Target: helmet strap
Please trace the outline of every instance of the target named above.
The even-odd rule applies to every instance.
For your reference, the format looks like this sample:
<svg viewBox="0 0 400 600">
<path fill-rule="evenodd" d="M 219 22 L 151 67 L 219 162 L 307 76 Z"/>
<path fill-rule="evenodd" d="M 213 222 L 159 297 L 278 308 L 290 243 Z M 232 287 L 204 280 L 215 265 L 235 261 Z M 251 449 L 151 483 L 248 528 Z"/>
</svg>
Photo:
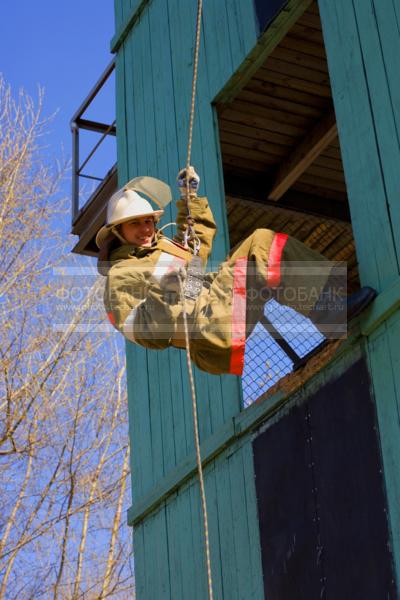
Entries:
<svg viewBox="0 0 400 600">
<path fill-rule="evenodd" d="M 127 244 L 128 243 L 126 239 L 122 236 L 118 230 L 117 226 L 113 226 L 112 228 L 111 226 L 111 231 L 115 237 L 117 237 L 123 244 Z"/>
</svg>

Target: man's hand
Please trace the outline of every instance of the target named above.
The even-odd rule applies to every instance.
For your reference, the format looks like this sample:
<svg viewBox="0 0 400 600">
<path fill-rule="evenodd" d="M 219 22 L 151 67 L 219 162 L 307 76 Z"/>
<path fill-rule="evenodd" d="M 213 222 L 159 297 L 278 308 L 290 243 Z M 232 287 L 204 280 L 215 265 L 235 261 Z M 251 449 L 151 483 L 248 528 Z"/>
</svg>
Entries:
<svg viewBox="0 0 400 600">
<path fill-rule="evenodd" d="M 178 185 L 180 192 L 181 198 L 185 198 L 187 194 L 187 186 L 189 183 L 189 197 L 196 197 L 199 186 L 200 181 L 200 177 L 191 165 L 187 171 L 186 168 L 179 171 L 177 179 Z"/>
</svg>

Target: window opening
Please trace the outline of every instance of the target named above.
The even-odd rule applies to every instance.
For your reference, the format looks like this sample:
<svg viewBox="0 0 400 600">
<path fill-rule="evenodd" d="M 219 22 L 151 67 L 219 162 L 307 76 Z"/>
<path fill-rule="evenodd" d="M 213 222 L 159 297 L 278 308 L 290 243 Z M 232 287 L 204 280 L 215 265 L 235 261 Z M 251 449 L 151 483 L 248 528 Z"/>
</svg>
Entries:
<svg viewBox="0 0 400 600">
<path fill-rule="evenodd" d="M 270 54 L 264 63 L 232 100 L 231 92 L 225 103 L 223 93 L 219 95 L 217 108 L 231 248 L 260 227 L 291 235 L 331 260 L 347 262 L 347 293 L 353 293 L 360 286 L 343 168 L 318 5 L 315 0 Z M 242 379 L 244 406 L 251 404 L 284 376 L 292 372 L 298 363 L 296 356 L 303 358 L 313 352 L 325 340 L 310 320 L 271 299 L 265 306 L 265 321 L 258 324 L 247 341 L 244 373 Z"/>
</svg>

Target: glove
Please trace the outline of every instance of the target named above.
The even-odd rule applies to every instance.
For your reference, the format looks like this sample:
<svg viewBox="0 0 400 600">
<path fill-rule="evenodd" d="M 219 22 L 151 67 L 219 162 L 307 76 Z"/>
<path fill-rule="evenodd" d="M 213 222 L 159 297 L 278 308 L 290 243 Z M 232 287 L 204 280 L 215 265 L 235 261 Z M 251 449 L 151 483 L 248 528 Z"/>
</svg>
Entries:
<svg viewBox="0 0 400 600">
<path fill-rule="evenodd" d="M 181 281 L 183 286 L 186 279 L 186 270 L 183 266 L 181 268 L 167 273 L 161 278 L 160 283 L 160 287 L 164 294 L 168 294 L 172 293 L 180 295 L 181 291 Z"/>
<path fill-rule="evenodd" d="M 189 197 L 193 198 L 197 197 L 197 192 L 199 187 L 200 179 L 194 168 L 191 165 L 188 170 L 189 186 Z M 182 199 L 186 198 L 187 189 L 186 172 L 186 168 L 179 171 L 177 179 L 178 185 L 180 191 L 180 195 Z"/>
</svg>

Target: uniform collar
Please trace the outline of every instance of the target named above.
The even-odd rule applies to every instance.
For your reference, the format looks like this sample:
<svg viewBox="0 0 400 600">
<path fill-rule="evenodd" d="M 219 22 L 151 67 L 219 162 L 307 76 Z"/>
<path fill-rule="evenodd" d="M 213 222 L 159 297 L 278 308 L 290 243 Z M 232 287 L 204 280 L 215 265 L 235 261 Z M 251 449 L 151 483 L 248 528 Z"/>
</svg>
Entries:
<svg viewBox="0 0 400 600">
<path fill-rule="evenodd" d="M 159 237 L 163 237 L 162 233 L 156 232 L 155 239 L 150 247 L 137 246 L 132 244 L 122 244 L 113 250 L 110 255 L 110 261 L 114 261 L 128 258 L 133 257 L 141 258 L 151 253 L 157 249 L 157 245 Z"/>
</svg>

